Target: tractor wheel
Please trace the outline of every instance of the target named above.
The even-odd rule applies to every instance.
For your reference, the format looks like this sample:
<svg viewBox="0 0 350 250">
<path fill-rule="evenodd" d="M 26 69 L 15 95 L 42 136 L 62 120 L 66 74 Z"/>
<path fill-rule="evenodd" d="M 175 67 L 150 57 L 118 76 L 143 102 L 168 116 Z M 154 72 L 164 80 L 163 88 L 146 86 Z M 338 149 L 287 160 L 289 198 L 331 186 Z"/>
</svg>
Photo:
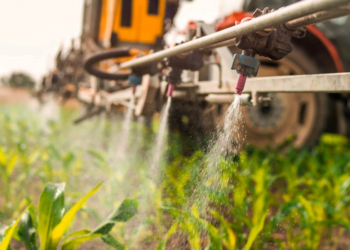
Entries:
<svg viewBox="0 0 350 250">
<path fill-rule="evenodd" d="M 326 126 L 329 117 L 328 112 L 331 102 L 327 94 L 319 93 L 278 93 L 274 94 L 270 94 L 273 99 L 269 106 L 261 107 L 242 107 L 242 111 L 244 123 L 243 131 L 246 131 L 246 142 L 259 147 L 274 146 L 278 146 L 284 143 L 289 138 L 293 138 L 293 146 L 300 148 L 304 146 L 309 147 L 315 145 Z M 184 154 L 188 154 L 194 151 L 206 141 L 205 139 L 210 139 L 212 134 L 215 130 L 218 123 L 222 118 L 229 105 L 202 105 L 185 103 L 180 101 L 172 103 L 169 119 L 169 128 L 171 134 L 178 133 L 180 137 L 180 145 Z M 315 64 L 302 50 L 295 48 L 293 52 L 282 60 L 276 61 L 269 60 L 265 58 L 259 58 L 261 65 L 259 72 L 259 76 L 278 76 L 289 75 L 312 74 L 320 73 Z M 203 143 L 198 143 L 198 139 Z"/>
<path fill-rule="evenodd" d="M 244 129 L 246 132 L 247 142 L 260 147 L 281 145 L 290 137 L 294 138 L 293 144 L 295 147 L 312 146 L 317 142 L 327 123 L 329 102 L 327 94 L 319 93 L 278 93 L 269 95 L 274 99 L 268 106 L 246 107 L 242 107 L 242 111 L 244 118 Z M 294 51 L 283 59 L 278 61 L 273 61 L 261 58 L 261 67 L 259 71 L 259 76 L 276 76 L 320 73 L 317 68 L 315 63 L 299 49 L 295 48 Z"/>
</svg>

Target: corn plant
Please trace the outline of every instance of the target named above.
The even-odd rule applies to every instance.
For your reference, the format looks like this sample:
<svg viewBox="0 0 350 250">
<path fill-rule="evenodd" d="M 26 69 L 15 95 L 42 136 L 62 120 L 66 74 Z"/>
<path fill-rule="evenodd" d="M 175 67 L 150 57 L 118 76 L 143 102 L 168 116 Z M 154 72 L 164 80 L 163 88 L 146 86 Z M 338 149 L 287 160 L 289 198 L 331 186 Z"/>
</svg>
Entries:
<svg viewBox="0 0 350 250">
<path fill-rule="evenodd" d="M 45 132 L 40 130 L 35 119 L 17 111 L 9 115 L 0 113 L 0 148 L 0 218 L 1 222 L 8 222 L 7 218 L 13 218 L 13 212 L 24 209 L 26 197 L 33 198 L 34 194 L 47 182 L 66 182 L 68 187 L 79 191 L 79 186 L 89 185 L 92 172 L 94 180 L 107 180 L 103 188 L 104 197 L 98 197 L 99 204 L 108 209 L 117 200 L 123 200 L 125 195 L 138 199 L 142 204 L 136 220 L 138 227 L 125 226 L 124 222 L 113 227 L 113 235 L 120 243 L 115 243 L 110 234 L 104 234 L 97 230 L 79 231 L 71 236 L 66 232 L 57 246 L 62 246 L 72 240 L 72 248 L 89 238 L 97 236 L 119 248 L 121 243 L 139 249 L 148 245 L 157 245 L 157 250 L 169 248 L 178 237 L 187 244 L 185 248 L 174 245 L 174 249 L 266 249 L 318 249 L 324 246 L 332 246 L 332 250 L 342 245 L 343 233 L 350 232 L 350 146 L 348 140 L 340 136 L 324 135 L 319 145 L 312 150 L 287 148 L 287 144 L 280 148 L 263 150 L 249 147 L 236 156 L 214 159 L 218 163 L 214 172 L 208 168 L 205 152 L 200 151 L 189 157 L 179 155 L 180 149 L 174 139 L 169 151 L 170 159 L 160 171 L 161 178 L 155 182 L 150 177 L 147 155 L 151 146 L 141 140 L 138 130 L 133 131 L 128 150 L 128 156 L 121 160 L 114 158 L 117 150 L 119 126 L 114 120 L 109 132 L 103 136 L 105 125 L 97 120 L 88 121 L 77 128 L 70 126 L 68 121 L 49 122 L 49 130 Z M 31 205 L 13 231 L 13 238 L 35 239 L 32 249 L 37 249 L 42 238 L 38 230 L 40 209 Z M 63 119 L 72 114 L 61 111 Z M 8 238 L 11 226 L 5 230 Z M 123 189 L 122 197 L 118 192 Z M 95 220 L 99 221 L 99 217 L 95 215 Z M 24 181 L 27 186 L 23 189 Z M 52 242 L 50 236 L 48 242 Z"/>
<path fill-rule="evenodd" d="M 40 120 L 37 115 L 24 109 L 18 109 L 15 107 L 8 108 L 0 107 L 0 133 L 2 136 L 0 138 L 0 222 L 6 222 L 8 218 L 12 218 L 14 213 L 19 207 L 23 208 L 23 204 L 27 197 L 33 198 L 44 186 L 48 182 L 65 182 L 69 186 L 73 186 L 75 190 L 79 184 L 77 180 L 79 179 L 82 171 L 82 155 L 79 151 L 64 147 L 64 151 L 56 146 L 61 140 L 54 140 L 40 126 Z M 62 130 L 56 127 L 54 132 L 60 134 L 56 130 Z"/>
<path fill-rule="evenodd" d="M 66 250 L 71 250 L 75 249 L 83 243 L 99 237 L 107 244 L 117 249 L 125 249 L 124 245 L 113 238 L 110 232 L 116 223 L 121 222 L 125 222 L 132 218 L 137 211 L 138 202 L 134 200 L 124 200 L 118 209 L 115 210 L 109 217 L 93 230 L 82 229 L 65 236 L 68 229 L 74 220 L 77 213 L 82 207 L 89 197 L 96 193 L 101 185 L 101 183 L 84 196 L 67 211 L 65 208 L 64 195 L 65 183 L 56 184 L 52 183 L 48 183 L 41 194 L 38 207 L 37 209 L 32 206 L 20 215 L 14 224 L 6 229 L 0 246 L 0 250 L 7 250 L 10 242 L 11 236 L 23 242 L 28 250 L 47 250 L 56 249 L 61 243 L 61 249 Z"/>
<path fill-rule="evenodd" d="M 201 180 L 201 174 L 206 167 L 205 154 L 198 152 L 190 158 L 178 157 L 165 171 L 163 187 L 164 191 L 163 199 L 164 213 L 172 215 L 174 221 L 168 225 L 168 231 L 160 242 L 157 249 L 166 249 L 166 241 L 178 234 L 187 235 L 187 241 L 191 249 L 202 249 L 204 244 L 198 244 L 210 240 L 204 245 L 210 249 L 263 249 L 269 246 L 275 249 L 319 249 L 321 244 L 332 245 L 334 250 L 340 241 L 344 231 L 350 232 L 349 222 L 350 214 L 349 206 L 350 200 L 350 146 L 347 140 L 340 137 L 325 135 L 318 147 L 310 151 L 305 149 L 299 150 L 291 148 L 286 152 L 282 153 L 277 149 L 266 151 L 250 148 L 240 153 L 239 158 L 217 159 L 217 173 Z M 204 203 L 207 208 L 198 210 Z"/>
</svg>

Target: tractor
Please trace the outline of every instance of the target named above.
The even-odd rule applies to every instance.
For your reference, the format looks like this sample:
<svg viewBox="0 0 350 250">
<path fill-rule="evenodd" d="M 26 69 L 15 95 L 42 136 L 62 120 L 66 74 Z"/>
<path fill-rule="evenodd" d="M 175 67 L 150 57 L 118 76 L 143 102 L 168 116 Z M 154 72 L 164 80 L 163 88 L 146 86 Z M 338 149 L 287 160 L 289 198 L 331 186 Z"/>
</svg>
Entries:
<svg viewBox="0 0 350 250">
<path fill-rule="evenodd" d="M 56 62 L 56 71 L 46 80 L 45 87 L 59 86 L 60 92 L 67 96 L 73 96 L 89 106 L 86 114 L 77 121 L 83 120 L 101 112 L 108 112 L 116 108 L 126 106 L 133 92 L 137 97 L 135 115 L 151 118 L 153 114 L 160 111 L 167 94 L 167 83 L 172 76 L 167 69 L 171 63 L 182 70 L 174 74 L 174 65 L 171 71 L 180 85 L 175 86 L 172 105 L 169 117 L 169 130 L 180 134 L 184 145 L 190 148 L 185 152 L 190 152 L 194 144 L 206 144 L 205 135 L 214 130 L 229 104 L 231 92 L 224 95 L 207 94 L 198 90 L 205 88 L 200 84 L 215 80 L 220 88 L 236 76 L 230 68 L 233 54 L 239 55 L 242 51 L 243 39 L 229 40 L 221 44 L 196 50 L 200 56 L 192 52 L 179 55 L 176 60 L 160 61 L 128 69 L 119 66 L 130 60 L 149 56 L 161 50 L 184 44 L 189 41 L 231 28 L 247 20 L 271 13 L 282 7 L 298 2 L 294 0 L 245 0 L 241 9 L 210 24 L 195 20 L 189 20 L 188 26 L 183 35 L 183 42 L 176 44 L 166 44 L 164 36 L 173 25 L 175 15 L 179 11 L 186 11 L 179 6 L 185 4 L 182 0 L 84 0 L 84 15 L 79 49 L 73 44 L 66 56 L 59 52 Z M 302 91 L 296 88 L 281 93 L 274 90 L 247 97 L 247 103 L 251 103 L 252 97 L 254 105 L 242 106 L 247 142 L 261 147 L 282 145 L 290 137 L 295 147 L 313 146 L 324 131 L 350 136 L 350 96 L 346 90 L 334 91 L 330 94 L 325 91 Z M 313 75 L 317 74 L 350 72 L 350 57 L 346 50 L 350 41 L 349 27 L 350 18 L 344 15 L 350 14 L 350 5 L 342 7 L 342 18 L 307 26 L 290 36 L 279 26 L 274 28 L 291 50 L 281 56 L 259 50 L 260 54 L 255 56 L 261 62 L 257 76 L 263 80 L 275 76 Z M 259 37 L 270 36 L 271 30 L 265 29 L 266 34 L 257 33 Z"/>
</svg>

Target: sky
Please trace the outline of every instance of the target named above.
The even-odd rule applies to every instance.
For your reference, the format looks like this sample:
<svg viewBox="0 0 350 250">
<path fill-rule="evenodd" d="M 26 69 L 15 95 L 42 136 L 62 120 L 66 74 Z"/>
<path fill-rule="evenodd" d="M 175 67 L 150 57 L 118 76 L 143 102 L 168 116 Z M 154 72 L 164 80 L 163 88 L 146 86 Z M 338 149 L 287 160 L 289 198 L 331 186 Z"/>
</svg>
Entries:
<svg viewBox="0 0 350 250">
<path fill-rule="evenodd" d="M 211 23 L 218 18 L 225 16 L 229 14 L 233 11 L 241 10 L 243 4 L 243 0 L 196 0 L 189 2 L 183 2 L 176 16 L 175 21 L 177 28 L 182 29 L 186 26 L 189 20 L 201 20 L 206 22 Z"/>
<path fill-rule="evenodd" d="M 52 68 L 54 67 L 54 58 L 61 44 L 65 44 L 68 47 L 72 38 L 78 38 L 81 33 L 82 16 L 83 6 L 83 0 L 0 0 L 0 77 L 7 75 L 14 71 L 23 71 L 29 73 L 34 79 L 38 80 Z M 216 19 L 219 15 L 225 15 L 234 10 L 240 9 L 242 0 L 197 0 L 183 4 L 176 18 L 176 24 L 179 29 L 183 29 L 189 20 L 201 20 L 211 22 Z"/>
<path fill-rule="evenodd" d="M 0 77 L 8 74 L 13 71 L 24 71 L 28 73 L 37 80 L 47 72 L 48 68 L 54 66 L 54 56 L 62 43 L 70 44 L 71 38 L 78 37 L 81 32 L 81 28 L 83 4 L 83 0 L 0 0 Z"/>
</svg>

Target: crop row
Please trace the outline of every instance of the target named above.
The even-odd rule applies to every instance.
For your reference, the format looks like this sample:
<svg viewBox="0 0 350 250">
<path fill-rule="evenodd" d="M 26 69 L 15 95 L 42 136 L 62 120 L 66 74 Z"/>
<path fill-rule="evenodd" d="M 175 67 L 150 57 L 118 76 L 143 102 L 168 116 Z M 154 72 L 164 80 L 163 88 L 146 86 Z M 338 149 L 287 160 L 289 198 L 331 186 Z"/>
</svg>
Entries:
<svg viewBox="0 0 350 250">
<path fill-rule="evenodd" d="M 41 116 L 32 111 L 14 107 L 0 107 L 0 207 L 0 223 L 7 225 L 30 204 L 39 204 L 39 196 L 47 183 L 65 182 L 67 187 L 65 211 L 74 206 L 77 200 L 100 182 L 104 182 L 99 191 L 90 198 L 90 202 L 78 214 L 76 226 L 68 228 L 67 235 L 81 226 L 95 228 L 112 209 L 123 203 L 123 199 L 133 199 L 139 201 L 138 212 L 128 223 L 116 223 L 111 232 L 112 236 L 128 249 L 322 249 L 344 249 L 348 245 L 350 228 L 350 148 L 348 140 L 340 136 L 324 135 L 318 146 L 311 150 L 298 150 L 289 147 L 263 150 L 250 147 L 238 154 L 216 159 L 215 167 L 209 164 L 205 151 L 198 151 L 190 157 L 181 156 L 176 152 L 177 144 L 164 149 L 171 162 L 165 160 L 156 172 L 149 169 L 154 131 L 137 123 L 133 124 L 132 135 L 126 143 L 121 141 L 122 125 L 117 118 L 103 119 L 93 119 L 78 126 L 71 125 L 71 120 L 77 114 L 68 110 L 59 110 L 58 120 L 43 120 Z"/>
</svg>

